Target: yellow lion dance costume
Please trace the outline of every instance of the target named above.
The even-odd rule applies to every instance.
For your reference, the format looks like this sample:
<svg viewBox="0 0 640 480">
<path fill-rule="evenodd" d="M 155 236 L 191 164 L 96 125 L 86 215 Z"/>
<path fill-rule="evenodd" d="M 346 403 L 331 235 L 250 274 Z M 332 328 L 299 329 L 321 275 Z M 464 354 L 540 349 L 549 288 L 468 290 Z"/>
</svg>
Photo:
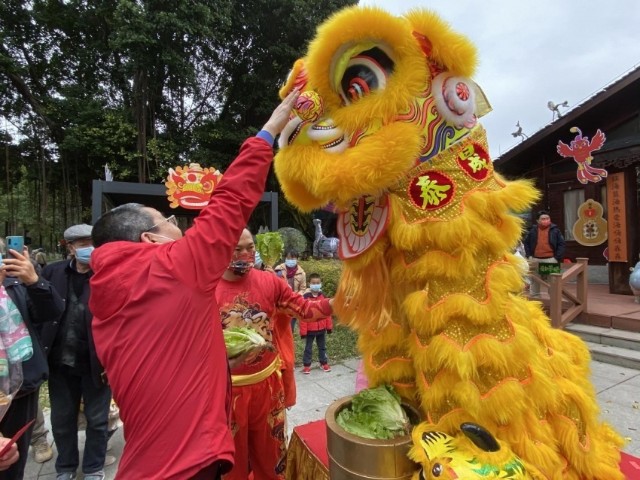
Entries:
<svg viewBox="0 0 640 480">
<path fill-rule="evenodd" d="M 460 437 L 460 424 L 471 421 L 482 426 L 523 460 L 527 473 L 503 478 L 623 480 L 618 465 L 621 440 L 609 426 L 598 421 L 598 409 L 589 377 L 589 354 L 583 343 L 573 335 L 552 328 L 540 305 L 524 298 L 521 266 L 513 253 L 524 225 L 511 213 L 525 211 L 539 195 L 528 181 L 506 181 L 493 171 L 484 131 L 476 119 L 489 108 L 481 91 L 470 79 L 477 60 L 473 45 L 430 11 L 413 11 L 399 18 L 378 9 L 354 7 L 339 12 L 321 26 L 304 59 L 296 62 L 281 96 L 297 87 L 303 91 L 294 116 L 282 135 L 274 167 L 287 199 L 306 212 L 332 203 L 339 211 L 338 227 L 344 271 L 334 305 L 340 319 L 359 332 L 359 344 L 370 385 L 392 384 L 401 395 L 420 404 L 425 422 L 420 428 Z M 416 478 L 433 478 L 426 455 L 417 440 L 410 455 L 424 466 Z"/>
</svg>

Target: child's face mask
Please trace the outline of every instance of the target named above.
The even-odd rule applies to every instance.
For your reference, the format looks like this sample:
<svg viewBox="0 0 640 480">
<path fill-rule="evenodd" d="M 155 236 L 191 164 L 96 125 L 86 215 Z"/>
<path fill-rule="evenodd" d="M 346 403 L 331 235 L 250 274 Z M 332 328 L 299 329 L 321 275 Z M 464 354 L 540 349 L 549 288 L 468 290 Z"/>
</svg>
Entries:
<svg viewBox="0 0 640 480">
<path fill-rule="evenodd" d="M 310 290 L 313 292 L 319 292 L 321 291 L 322 285 L 321 283 L 316 283 L 318 284 L 310 284 Z"/>
</svg>

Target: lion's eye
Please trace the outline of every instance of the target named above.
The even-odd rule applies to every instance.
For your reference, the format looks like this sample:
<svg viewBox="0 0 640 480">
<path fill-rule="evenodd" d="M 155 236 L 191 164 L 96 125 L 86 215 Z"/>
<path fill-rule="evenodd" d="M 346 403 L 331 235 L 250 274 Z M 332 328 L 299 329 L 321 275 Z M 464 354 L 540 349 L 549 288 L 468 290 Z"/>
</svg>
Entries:
<svg viewBox="0 0 640 480">
<path fill-rule="evenodd" d="M 374 91 L 381 90 L 385 88 L 388 76 L 393 72 L 393 62 L 380 48 L 372 48 L 350 59 L 349 63 L 341 80 L 340 85 L 341 91 L 339 92 L 346 104 L 352 103 Z"/>
<path fill-rule="evenodd" d="M 442 474 L 443 470 L 442 465 L 438 463 L 435 463 L 432 468 L 432 474 L 434 477 L 438 477 Z"/>
</svg>

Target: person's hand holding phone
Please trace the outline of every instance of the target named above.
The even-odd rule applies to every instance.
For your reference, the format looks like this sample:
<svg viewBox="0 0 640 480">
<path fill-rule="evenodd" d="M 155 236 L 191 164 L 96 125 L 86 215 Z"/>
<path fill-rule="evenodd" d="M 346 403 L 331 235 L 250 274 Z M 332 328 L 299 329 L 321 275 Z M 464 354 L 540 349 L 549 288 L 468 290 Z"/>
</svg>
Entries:
<svg viewBox="0 0 640 480">
<path fill-rule="evenodd" d="M 38 275 L 29 257 L 27 248 L 25 247 L 22 253 L 12 249 L 8 249 L 9 255 L 3 259 L 3 271 L 9 276 L 18 278 L 23 283 L 26 285 L 30 285 L 35 284 L 38 280 Z"/>
</svg>

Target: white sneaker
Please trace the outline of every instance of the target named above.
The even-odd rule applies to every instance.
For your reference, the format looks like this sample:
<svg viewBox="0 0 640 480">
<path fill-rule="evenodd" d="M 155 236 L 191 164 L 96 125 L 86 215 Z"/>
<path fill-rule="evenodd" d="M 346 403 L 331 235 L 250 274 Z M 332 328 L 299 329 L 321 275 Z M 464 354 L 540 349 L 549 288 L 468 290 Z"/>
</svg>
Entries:
<svg viewBox="0 0 640 480">
<path fill-rule="evenodd" d="M 104 467 L 106 467 L 112 465 L 115 463 L 116 463 L 116 457 L 112 455 L 107 455 L 105 456 Z"/>
<path fill-rule="evenodd" d="M 40 463 L 44 463 L 48 461 L 53 457 L 53 453 L 52 449 L 46 441 L 44 442 L 33 445 L 34 457 L 35 462 Z"/>
<path fill-rule="evenodd" d="M 56 478 L 56 480 L 76 480 L 76 473 L 66 472 L 62 472 L 64 473 L 57 473 Z"/>
<path fill-rule="evenodd" d="M 105 475 L 104 471 L 100 470 L 102 471 L 94 472 L 89 474 L 85 474 L 84 476 L 84 480 L 103 480 L 105 479 Z"/>
</svg>

